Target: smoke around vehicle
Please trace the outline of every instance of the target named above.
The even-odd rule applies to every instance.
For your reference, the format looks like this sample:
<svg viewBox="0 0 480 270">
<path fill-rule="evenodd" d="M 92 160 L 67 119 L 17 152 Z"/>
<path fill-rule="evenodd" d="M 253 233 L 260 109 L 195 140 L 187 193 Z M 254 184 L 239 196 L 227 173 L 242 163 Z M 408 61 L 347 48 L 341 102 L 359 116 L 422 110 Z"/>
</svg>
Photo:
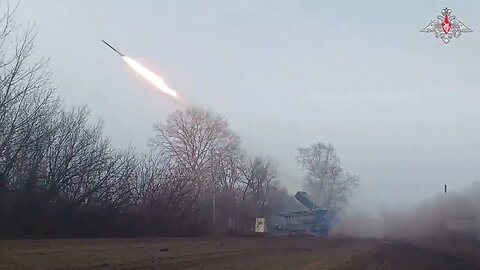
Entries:
<svg viewBox="0 0 480 270">
<path fill-rule="evenodd" d="M 359 214 L 345 215 L 333 234 L 369 238 L 382 238 L 391 239 L 410 240 L 430 238 L 456 238 L 471 239 L 478 238 L 480 230 L 480 181 L 474 182 L 471 188 L 462 192 L 451 192 L 438 194 L 431 198 L 406 211 L 382 211 L 374 215 L 363 213 Z"/>
</svg>

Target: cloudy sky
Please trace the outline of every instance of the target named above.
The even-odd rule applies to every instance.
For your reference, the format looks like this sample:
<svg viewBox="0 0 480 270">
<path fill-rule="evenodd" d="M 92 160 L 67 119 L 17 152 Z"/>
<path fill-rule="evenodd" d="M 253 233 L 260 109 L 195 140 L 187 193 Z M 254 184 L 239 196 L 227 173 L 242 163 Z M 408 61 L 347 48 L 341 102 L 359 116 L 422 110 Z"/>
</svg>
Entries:
<svg viewBox="0 0 480 270">
<path fill-rule="evenodd" d="M 50 57 L 56 86 L 68 105 L 88 105 L 94 118 L 104 119 L 106 132 L 115 144 L 121 146 L 133 145 L 143 151 L 146 147 L 146 140 L 153 135 L 152 124 L 156 121 L 163 121 L 169 113 L 182 107 L 177 101 L 159 92 L 132 72 L 119 58 L 99 40 L 104 39 L 159 74 L 190 103 L 207 108 L 228 118 L 231 127 L 242 139 L 244 147 L 252 154 L 270 155 L 279 162 L 279 179 L 293 192 L 302 187 L 301 174 L 294 160 L 297 147 L 319 142 L 329 142 L 335 145 L 346 168 L 362 177 L 362 184 L 356 192 L 354 201 L 366 209 L 391 208 L 410 205 L 441 191 L 445 183 L 453 190 L 462 190 L 480 177 L 480 68 L 477 61 L 480 57 L 480 1 L 390 1 L 376 0 L 354 1 L 121 1 L 52 1 L 23 0 L 17 15 L 19 22 L 37 22 L 36 55 Z M 433 36 L 419 32 L 447 4 L 464 23 L 475 31 L 445 45 Z"/>
</svg>

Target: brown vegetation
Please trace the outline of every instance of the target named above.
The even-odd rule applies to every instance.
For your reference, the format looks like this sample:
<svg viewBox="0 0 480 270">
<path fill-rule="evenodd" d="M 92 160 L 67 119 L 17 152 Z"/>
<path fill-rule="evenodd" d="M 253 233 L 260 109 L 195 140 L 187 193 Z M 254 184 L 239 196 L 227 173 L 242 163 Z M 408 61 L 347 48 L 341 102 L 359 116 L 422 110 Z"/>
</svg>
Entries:
<svg viewBox="0 0 480 270">
<path fill-rule="evenodd" d="M 114 147 L 102 133 L 102 123 L 91 124 L 88 110 L 84 107 L 67 109 L 55 94 L 46 65 L 47 61 L 36 61 L 32 55 L 34 33 L 32 27 L 22 27 L 14 22 L 13 12 L 7 12 L 0 22 L 0 116 L 0 237 L 110 236 L 121 235 L 192 235 L 211 232 L 214 227 L 212 197 L 217 198 L 216 220 L 217 230 L 223 230 L 227 216 L 238 221 L 239 228 L 248 227 L 255 216 L 268 216 L 275 205 L 274 198 L 280 200 L 287 194 L 275 181 L 276 164 L 271 159 L 262 157 L 249 158 L 240 147 L 240 139 L 229 129 L 227 121 L 222 117 L 199 108 L 173 112 L 166 121 L 155 125 L 156 136 L 150 140 L 150 153 L 138 154 L 132 149 L 120 150 Z"/>
</svg>

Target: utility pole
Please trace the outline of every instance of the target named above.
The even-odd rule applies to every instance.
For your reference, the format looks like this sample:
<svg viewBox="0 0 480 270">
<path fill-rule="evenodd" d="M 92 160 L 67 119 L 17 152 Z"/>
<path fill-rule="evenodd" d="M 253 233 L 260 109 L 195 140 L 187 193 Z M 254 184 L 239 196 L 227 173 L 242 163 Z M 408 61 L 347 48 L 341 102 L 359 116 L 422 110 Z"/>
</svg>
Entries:
<svg viewBox="0 0 480 270">
<path fill-rule="evenodd" d="M 216 211 L 215 194 L 216 190 L 215 186 L 215 182 L 213 178 L 212 180 L 211 185 L 213 196 L 212 194 L 212 199 L 213 217 L 213 226 L 212 226 L 214 234 L 215 234 L 216 228 Z M 217 149 L 215 152 L 215 156 L 213 157 L 218 157 L 218 156 L 220 153 Z"/>
<path fill-rule="evenodd" d="M 213 209 L 213 224 L 215 227 L 216 219 L 216 212 L 215 197 L 215 193 L 213 193 L 212 201 Z"/>
</svg>

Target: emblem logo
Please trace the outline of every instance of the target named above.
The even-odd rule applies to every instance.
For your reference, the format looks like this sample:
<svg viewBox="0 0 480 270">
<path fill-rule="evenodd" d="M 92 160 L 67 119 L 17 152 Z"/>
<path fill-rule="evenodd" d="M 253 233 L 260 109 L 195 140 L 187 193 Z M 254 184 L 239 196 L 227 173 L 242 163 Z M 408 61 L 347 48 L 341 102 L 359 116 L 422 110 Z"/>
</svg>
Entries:
<svg viewBox="0 0 480 270">
<path fill-rule="evenodd" d="M 437 15 L 437 19 L 432 20 L 429 25 L 422 29 L 421 32 L 429 33 L 433 32 L 436 38 L 440 38 L 447 45 L 453 37 L 457 38 L 461 36 L 462 33 L 471 32 L 473 31 L 464 25 L 460 20 L 456 19 L 456 15 L 452 15 L 452 9 L 445 8 L 441 10 L 442 15 Z"/>
</svg>

